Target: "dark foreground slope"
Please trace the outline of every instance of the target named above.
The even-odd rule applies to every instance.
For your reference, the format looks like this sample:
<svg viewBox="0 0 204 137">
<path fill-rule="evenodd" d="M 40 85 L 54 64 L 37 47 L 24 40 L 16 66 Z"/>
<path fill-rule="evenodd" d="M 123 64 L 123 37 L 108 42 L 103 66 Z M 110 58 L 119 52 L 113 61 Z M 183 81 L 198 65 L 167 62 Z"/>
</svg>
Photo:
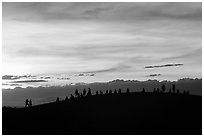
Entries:
<svg viewBox="0 0 204 137">
<path fill-rule="evenodd" d="M 160 134 L 201 134 L 202 126 L 202 97 L 200 96 L 170 94 L 152 93 L 123 93 L 123 94 L 95 96 L 80 98 L 41 105 L 28 108 L 24 108 L 11 111 L 3 112 L 2 118 L 3 124 L 3 134 L 118 134 Z"/>
</svg>

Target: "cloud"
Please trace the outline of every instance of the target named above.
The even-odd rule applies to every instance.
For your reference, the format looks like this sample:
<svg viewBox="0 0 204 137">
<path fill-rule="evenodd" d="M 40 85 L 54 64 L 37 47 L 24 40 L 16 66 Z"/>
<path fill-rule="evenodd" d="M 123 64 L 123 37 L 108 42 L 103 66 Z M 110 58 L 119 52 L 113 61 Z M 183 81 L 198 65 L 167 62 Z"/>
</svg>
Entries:
<svg viewBox="0 0 204 137">
<path fill-rule="evenodd" d="M 154 18 L 157 19 L 166 19 L 183 20 L 191 20 L 195 21 L 198 20 L 202 20 L 202 12 L 201 3 L 187 4 L 189 3 L 177 3 L 171 2 L 173 3 L 166 3 L 160 6 L 158 6 L 159 8 L 151 10 L 148 14 Z"/>
<path fill-rule="evenodd" d="M 13 81 L 10 83 L 29 83 L 42 82 L 49 82 L 45 80 L 24 80 L 22 81 Z"/>
<path fill-rule="evenodd" d="M 118 3 L 106 2 L 102 2 L 98 3 L 92 2 L 78 2 L 76 3 L 72 2 L 48 3 L 50 2 L 44 3 L 35 2 L 23 3 L 11 3 L 13 2 L 8 3 L 4 2 L 3 5 L 3 19 L 11 18 L 13 19 L 27 21 L 33 21 L 40 22 L 47 21 L 45 22 L 53 21 L 60 22 L 58 21 L 75 20 L 98 20 L 105 21 L 103 20 L 116 21 L 135 21 L 133 20 L 141 21 L 145 20 L 172 19 L 178 20 L 187 19 L 193 20 L 197 19 L 201 20 L 202 10 L 202 2 L 192 3 L 184 3 L 186 2 L 180 3 L 168 3 L 164 2 L 150 3 L 152 2 L 146 3 L 147 2 L 141 3 L 134 2 L 128 3 L 124 3 L 116 2 Z"/>
<path fill-rule="evenodd" d="M 74 76 L 94 76 L 96 74 L 92 73 L 90 73 L 84 72 L 86 73 L 74 74 Z"/>
<path fill-rule="evenodd" d="M 2 80 L 14 80 L 22 78 L 33 78 L 37 76 L 27 75 L 18 76 L 14 75 L 4 75 L 3 77 L 2 75 Z"/>
<path fill-rule="evenodd" d="M 151 74 L 146 77 L 149 77 L 162 76 L 160 75 L 162 74 Z"/>
<path fill-rule="evenodd" d="M 2 85 L 7 86 L 23 86 L 21 84 L 13 83 L 15 84 L 7 83 L 2 83 Z"/>
<path fill-rule="evenodd" d="M 94 76 L 96 74 L 91 74 L 88 76 Z"/>
<path fill-rule="evenodd" d="M 56 78 L 59 80 L 70 80 L 70 78 Z"/>
<path fill-rule="evenodd" d="M 2 75 L 2 80 L 11 80 L 18 79 L 18 77 L 11 75 L 4 75 L 3 77 Z"/>
<path fill-rule="evenodd" d="M 160 65 L 150 66 L 146 66 L 143 68 L 160 68 L 165 67 L 178 66 L 182 66 L 184 64 L 168 64 L 164 65 Z"/>
<path fill-rule="evenodd" d="M 42 79 L 50 79 L 52 78 L 48 76 L 46 77 L 39 77 Z"/>
</svg>

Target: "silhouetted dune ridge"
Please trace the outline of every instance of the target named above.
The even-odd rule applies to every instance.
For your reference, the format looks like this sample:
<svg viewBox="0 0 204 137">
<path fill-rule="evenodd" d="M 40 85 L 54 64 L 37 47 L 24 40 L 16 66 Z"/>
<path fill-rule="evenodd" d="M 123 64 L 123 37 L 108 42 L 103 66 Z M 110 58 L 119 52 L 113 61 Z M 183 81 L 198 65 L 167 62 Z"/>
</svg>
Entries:
<svg viewBox="0 0 204 137">
<path fill-rule="evenodd" d="M 78 96 L 70 98 L 67 100 L 56 100 L 56 102 L 24 108 L 3 112 L 3 134 L 80 134 L 152 134 L 201 134 L 202 128 L 202 96 L 191 95 L 187 93 L 173 92 L 173 87 L 171 92 L 161 92 L 166 89 L 163 87 L 158 93 L 156 89 L 154 92 L 145 92 L 145 88 L 140 92 L 131 92 L 128 88 L 124 94 L 119 90 L 103 93 L 93 94 L 90 89 L 87 91 L 85 96 Z M 75 90 L 76 95 L 79 94 Z"/>
</svg>

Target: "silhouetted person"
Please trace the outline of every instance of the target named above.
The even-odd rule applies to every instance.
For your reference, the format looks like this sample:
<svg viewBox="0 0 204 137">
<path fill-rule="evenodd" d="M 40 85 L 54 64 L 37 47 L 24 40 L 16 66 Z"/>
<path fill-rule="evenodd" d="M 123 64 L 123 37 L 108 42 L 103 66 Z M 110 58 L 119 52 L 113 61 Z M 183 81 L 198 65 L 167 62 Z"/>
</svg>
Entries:
<svg viewBox="0 0 204 137">
<path fill-rule="evenodd" d="M 75 95 L 76 97 L 80 97 L 80 95 L 78 91 L 78 89 L 75 90 Z"/>
<path fill-rule="evenodd" d="M 89 87 L 88 91 L 87 96 L 92 96 L 91 89 Z"/>
<path fill-rule="evenodd" d="M 74 99 L 74 97 L 71 93 L 70 98 L 70 99 Z"/>
<path fill-rule="evenodd" d="M 29 107 L 33 106 L 32 105 L 32 102 L 30 98 L 29 103 Z"/>
<path fill-rule="evenodd" d="M 164 93 L 166 89 L 165 85 L 163 84 L 161 88 L 162 89 L 162 93 Z"/>
<path fill-rule="evenodd" d="M 103 95 L 103 93 L 100 89 L 100 95 Z"/>
<path fill-rule="evenodd" d="M 130 93 L 129 87 L 128 89 L 127 87 L 126 93 Z"/>
<path fill-rule="evenodd" d="M 114 93 L 115 94 L 117 94 L 117 90 L 115 88 Z"/>
<path fill-rule="evenodd" d="M 105 94 L 108 94 L 108 90 L 107 89 Z"/>
<path fill-rule="evenodd" d="M 183 94 L 185 94 L 186 96 L 187 93 L 184 89 Z"/>
<path fill-rule="evenodd" d="M 144 89 L 143 87 L 142 92 L 145 93 L 145 88 Z"/>
<path fill-rule="evenodd" d="M 67 95 L 65 98 L 65 101 L 69 100 L 68 99 Z"/>
<path fill-rule="evenodd" d="M 25 102 L 25 107 L 28 107 L 29 105 L 29 100 L 27 98 Z"/>
<path fill-rule="evenodd" d="M 169 90 L 169 93 L 171 93 L 171 87 Z"/>
<path fill-rule="evenodd" d="M 112 90 L 109 90 L 109 94 L 112 94 Z"/>
<path fill-rule="evenodd" d="M 83 97 L 83 93 L 80 93 L 80 97 Z"/>
<path fill-rule="evenodd" d="M 121 89 L 119 89 L 118 93 L 121 94 Z"/>
<path fill-rule="evenodd" d="M 154 87 L 153 92 L 154 93 L 156 93 L 156 89 Z"/>
<path fill-rule="evenodd" d="M 180 92 L 177 88 L 177 92 L 175 93 L 179 94 Z"/>
<path fill-rule="evenodd" d="M 175 93 L 176 89 L 175 88 L 175 83 L 174 85 L 173 83 L 172 88 L 173 93 Z"/>
<path fill-rule="evenodd" d="M 84 89 L 83 92 L 83 96 L 86 96 L 86 89 Z"/>
<path fill-rule="evenodd" d="M 98 89 L 96 92 L 96 95 L 100 95 L 98 93 Z"/>
<path fill-rule="evenodd" d="M 59 102 L 59 97 L 57 97 L 56 102 Z"/>
<path fill-rule="evenodd" d="M 157 93 L 159 93 L 160 92 L 158 87 L 157 89 Z"/>
</svg>

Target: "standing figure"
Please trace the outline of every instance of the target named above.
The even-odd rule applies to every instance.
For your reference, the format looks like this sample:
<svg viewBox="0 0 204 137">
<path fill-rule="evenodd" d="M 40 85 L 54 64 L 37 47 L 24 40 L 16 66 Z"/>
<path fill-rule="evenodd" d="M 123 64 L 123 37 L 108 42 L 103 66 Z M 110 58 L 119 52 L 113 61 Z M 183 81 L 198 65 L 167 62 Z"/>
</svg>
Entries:
<svg viewBox="0 0 204 137">
<path fill-rule="evenodd" d="M 112 94 L 112 90 L 109 90 L 109 94 Z"/>
<path fill-rule="evenodd" d="M 145 93 L 145 88 L 144 89 L 143 87 L 142 92 Z"/>
<path fill-rule="evenodd" d="M 161 92 L 164 93 L 166 89 L 165 85 L 163 84 L 161 88 Z"/>
<path fill-rule="evenodd" d="M 71 93 L 70 98 L 70 99 L 74 99 L 74 97 Z"/>
<path fill-rule="evenodd" d="M 97 96 L 99 94 L 97 89 L 96 94 Z"/>
<path fill-rule="evenodd" d="M 115 94 L 117 94 L 117 90 L 115 88 L 114 93 Z"/>
<path fill-rule="evenodd" d="M 33 106 L 32 105 L 32 102 L 30 98 L 29 103 L 29 107 Z"/>
<path fill-rule="evenodd" d="M 103 93 L 100 89 L 100 95 L 103 95 Z"/>
<path fill-rule="evenodd" d="M 83 92 L 83 96 L 86 96 L 86 89 L 84 89 Z"/>
<path fill-rule="evenodd" d="M 75 90 L 75 95 L 76 97 L 80 97 L 80 95 L 78 91 L 78 89 Z"/>
<path fill-rule="evenodd" d="M 67 95 L 65 98 L 65 101 L 69 100 L 68 99 Z"/>
<path fill-rule="evenodd" d="M 119 89 L 118 93 L 121 94 L 121 89 Z"/>
<path fill-rule="evenodd" d="M 25 102 L 25 107 L 28 107 L 29 106 L 29 102 L 27 98 Z"/>
<path fill-rule="evenodd" d="M 129 87 L 128 89 L 127 87 L 126 93 L 130 93 Z"/>
<path fill-rule="evenodd" d="M 57 97 L 56 102 L 59 102 L 59 97 Z"/>
<path fill-rule="evenodd" d="M 175 88 L 175 84 L 174 85 L 173 83 L 172 88 L 174 94 L 176 90 Z"/>
</svg>

